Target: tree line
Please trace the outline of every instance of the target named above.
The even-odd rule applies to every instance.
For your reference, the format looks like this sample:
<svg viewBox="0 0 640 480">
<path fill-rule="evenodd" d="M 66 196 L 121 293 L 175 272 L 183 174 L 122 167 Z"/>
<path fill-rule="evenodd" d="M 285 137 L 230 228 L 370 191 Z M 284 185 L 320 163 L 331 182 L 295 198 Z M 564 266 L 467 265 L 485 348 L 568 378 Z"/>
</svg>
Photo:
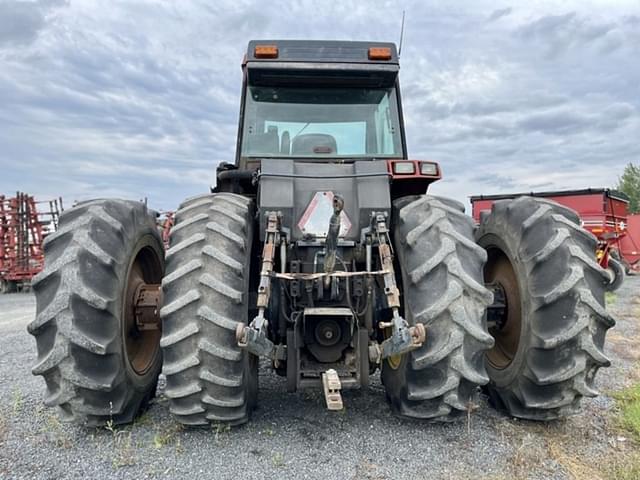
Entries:
<svg viewBox="0 0 640 480">
<path fill-rule="evenodd" d="M 630 198 L 629 209 L 629 213 L 640 213 L 640 165 L 636 165 L 630 162 L 625 168 L 622 175 L 620 177 L 616 189 L 626 194 Z"/>
</svg>

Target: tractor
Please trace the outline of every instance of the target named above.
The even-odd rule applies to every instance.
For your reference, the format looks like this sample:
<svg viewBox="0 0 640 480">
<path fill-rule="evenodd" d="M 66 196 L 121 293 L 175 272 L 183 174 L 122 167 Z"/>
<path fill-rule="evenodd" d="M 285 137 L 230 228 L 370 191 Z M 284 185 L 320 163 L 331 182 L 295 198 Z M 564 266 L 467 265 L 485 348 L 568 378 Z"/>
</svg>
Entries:
<svg viewBox="0 0 640 480">
<path fill-rule="evenodd" d="M 27 330 L 36 337 L 38 357 L 32 373 L 45 377 L 47 405 L 59 407 L 63 419 L 86 425 L 130 423 L 155 395 L 160 374 L 164 374 L 170 412 L 184 425 L 245 424 L 257 404 L 259 363 L 286 378 L 286 390 L 322 389 L 328 409 L 343 409 L 342 389 L 367 387 L 378 369 L 392 412 L 416 420 L 451 421 L 470 412 L 481 388 L 493 406 L 518 418 L 547 421 L 577 413 L 582 398 L 598 395 L 593 382 L 598 369 L 610 363 L 603 350 L 607 330 L 616 322 L 603 303 L 608 276 L 595 260 L 596 238 L 582 229 L 576 212 L 549 200 L 524 196 L 495 202 L 477 227 L 460 202 L 426 193 L 442 175 L 438 163 L 410 159 L 407 150 L 399 83 L 399 58 L 392 42 L 288 41 L 250 41 L 245 59 L 235 162 L 218 165 L 216 186 L 208 193 L 187 199 L 177 208 L 166 255 L 154 212 L 145 203 L 116 199 L 99 199 L 80 203 L 61 214 L 58 231 L 46 237 L 45 267 L 34 282 L 38 314 Z"/>
</svg>

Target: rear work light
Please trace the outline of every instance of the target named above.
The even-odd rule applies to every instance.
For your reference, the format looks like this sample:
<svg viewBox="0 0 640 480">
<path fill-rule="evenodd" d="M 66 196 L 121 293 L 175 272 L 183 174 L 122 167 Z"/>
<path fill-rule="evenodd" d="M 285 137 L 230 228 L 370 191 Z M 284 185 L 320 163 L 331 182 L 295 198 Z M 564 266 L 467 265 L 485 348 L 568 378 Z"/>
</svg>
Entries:
<svg viewBox="0 0 640 480">
<path fill-rule="evenodd" d="M 391 60 L 392 56 L 391 53 L 391 49 L 388 47 L 371 47 L 368 52 L 368 56 L 369 60 Z"/>
<path fill-rule="evenodd" d="M 423 175 L 430 176 L 434 176 L 438 174 L 438 168 L 437 164 L 429 162 L 421 162 L 420 167 L 420 173 Z"/>
<path fill-rule="evenodd" d="M 268 59 L 274 59 L 278 58 L 278 47 L 274 45 L 257 45 L 254 50 L 254 54 L 255 58 Z"/>
<path fill-rule="evenodd" d="M 393 173 L 396 174 L 407 175 L 411 175 L 415 174 L 415 166 L 413 162 L 393 162 Z"/>
</svg>

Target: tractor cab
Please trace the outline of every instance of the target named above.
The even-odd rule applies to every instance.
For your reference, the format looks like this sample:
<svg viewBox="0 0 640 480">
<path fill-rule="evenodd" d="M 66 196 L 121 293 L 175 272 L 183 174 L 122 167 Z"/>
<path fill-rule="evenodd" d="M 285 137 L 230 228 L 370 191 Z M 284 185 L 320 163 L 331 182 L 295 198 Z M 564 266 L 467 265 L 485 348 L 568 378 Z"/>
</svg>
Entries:
<svg viewBox="0 0 640 480">
<path fill-rule="evenodd" d="M 222 164 L 218 170 L 218 191 L 230 191 L 246 194 L 255 192 L 255 176 L 264 161 L 269 159 L 288 160 L 298 163 L 350 164 L 360 161 L 381 161 L 387 163 L 378 167 L 391 178 L 396 174 L 403 180 L 403 192 L 424 193 L 428 184 L 440 178 L 439 167 L 433 162 L 403 162 L 394 168 L 395 161 L 408 160 L 398 78 L 399 60 L 395 45 L 391 43 L 368 42 L 268 40 L 250 42 L 242 67 L 244 76 L 235 164 Z"/>
<path fill-rule="evenodd" d="M 255 42 L 249 44 L 246 60 L 243 65 L 245 76 L 242 104 L 242 118 L 239 135 L 238 164 L 261 158 L 302 158 L 320 161 L 386 158 L 406 158 L 406 152 L 397 81 L 399 66 L 394 44 L 372 44 L 364 42 L 303 42 L 295 41 Z"/>
</svg>

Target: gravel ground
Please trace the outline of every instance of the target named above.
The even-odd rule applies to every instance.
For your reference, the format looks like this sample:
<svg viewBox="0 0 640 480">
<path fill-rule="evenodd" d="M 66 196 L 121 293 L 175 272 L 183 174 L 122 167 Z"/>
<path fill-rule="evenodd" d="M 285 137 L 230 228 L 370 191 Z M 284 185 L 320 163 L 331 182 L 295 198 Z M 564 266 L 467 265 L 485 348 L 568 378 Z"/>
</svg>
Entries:
<svg viewBox="0 0 640 480">
<path fill-rule="evenodd" d="M 565 421 L 546 424 L 512 420 L 493 410 L 481 396 L 477 409 L 464 421 L 448 425 L 412 423 L 390 415 L 378 377 L 368 392 L 345 392 L 346 412 L 332 413 L 325 410 L 321 395 L 316 390 L 287 395 L 284 380 L 264 370 L 261 377 L 260 405 L 251 423 L 238 429 L 182 430 L 171 418 L 162 395 L 135 425 L 119 429 L 85 429 L 60 423 L 54 410 L 43 407 L 44 382 L 29 372 L 35 358 L 35 342 L 24 329 L 36 311 L 34 297 L 28 294 L 0 295 L 0 478 L 194 478 L 239 479 L 287 478 L 306 479 L 540 479 L 607 478 L 602 466 L 635 449 L 635 444 L 614 428 L 615 402 L 606 394 L 640 379 L 640 277 L 630 277 L 610 302 L 619 324 L 609 334 L 608 351 L 614 366 L 600 373 L 598 380 L 603 396 L 584 402 L 583 413 Z"/>
</svg>

